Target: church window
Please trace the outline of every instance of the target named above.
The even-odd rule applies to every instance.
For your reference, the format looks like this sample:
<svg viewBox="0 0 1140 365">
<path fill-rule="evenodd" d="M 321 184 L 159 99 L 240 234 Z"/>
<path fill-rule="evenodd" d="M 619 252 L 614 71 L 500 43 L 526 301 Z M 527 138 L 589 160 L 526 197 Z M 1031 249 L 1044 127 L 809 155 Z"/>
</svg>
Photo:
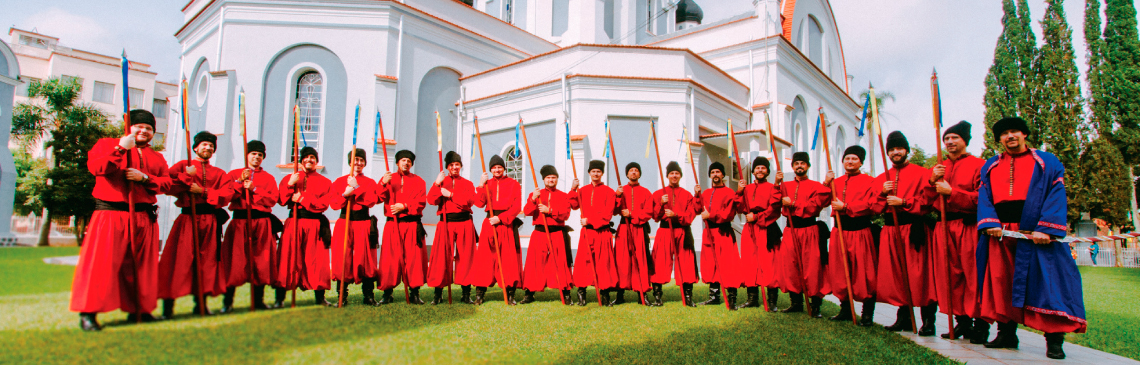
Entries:
<svg viewBox="0 0 1140 365">
<path fill-rule="evenodd" d="M 321 110 L 323 95 L 323 78 L 320 73 L 313 71 L 302 73 L 297 82 L 296 103 L 299 107 L 300 130 L 301 140 L 299 145 L 312 147 L 320 151 L 319 139 L 322 119 Z M 290 138 L 289 148 L 293 147 L 295 132 Z M 293 156 L 292 161 L 297 157 Z"/>
<path fill-rule="evenodd" d="M 94 84 L 92 100 L 95 102 L 114 104 L 114 96 L 115 86 L 114 84 L 95 81 Z"/>
<path fill-rule="evenodd" d="M 505 168 L 505 175 L 512 178 L 521 183 L 523 180 L 523 157 L 521 153 L 517 151 L 514 145 L 509 145 L 504 152 Z"/>
<path fill-rule="evenodd" d="M 603 30 L 609 39 L 614 39 L 616 31 L 615 8 L 614 0 L 603 0 Z"/>
<path fill-rule="evenodd" d="M 833 164 L 838 167 L 837 171 L 842 171 L 842 163 L 843 153 L 846 149 L 846 135 L 844 130 L 841 126 L 836 129 L 834 143 L 831 147 L 833 150 L 832 152 Z"/>
<path fill-rule="evenodd" d="M 513 0 L 503 0 L 503 10 L 502 21 L 513 24 L 513 19 L 514 7 Z"/>
<path fill-rule="evenodd" d="M 809 15 L 807 28 L 808 32 L 807 47 L 807 53 L 812 62 L 820 66 L 822 61 L 823 45 L 822 36 L 823 30 L 818 20 L 813 16 Z M 802 52 L 805 49 L 801 49 Z"/>
<path fill-rule="evenodd" d="M 552 9 L 552 30 L 551 35 L 555 37 L 560 37 L 568 30 L 569 14 L 569 4 L 570 0 L 553 0 Z"/>
</svg>

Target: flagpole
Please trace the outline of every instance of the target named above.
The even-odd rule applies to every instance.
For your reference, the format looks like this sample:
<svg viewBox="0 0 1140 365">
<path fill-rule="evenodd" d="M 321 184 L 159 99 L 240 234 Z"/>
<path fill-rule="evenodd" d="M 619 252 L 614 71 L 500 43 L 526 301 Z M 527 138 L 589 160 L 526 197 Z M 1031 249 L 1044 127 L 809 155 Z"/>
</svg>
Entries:
<svg viewBox="0 0 1140 365">
<path fill-rule="evenodd" d="M 435 112 L 436 121 L 437 143 L 437 153 L 441 173 L 446 170 L 443 159 L 442 148 L 442 141 L 441 122 L 439 112 Z M 451 273 L 451 282 L 454 282 L 454 272 L 452 260 L 454 253 L 451 247 L 450 234 L 444 234 L 444 250 L 448 253 L 445 257 L 445 262 L 447 265 L 446 272 Z M 448 224 L 446 214 L 443 212 L 446 198 L 439 205 L 438 212 L 443 224 L 444 233 L 448 233 Z M 447 287 L 449 305 L 453 304 L 452 300 L 451 283 L 449 283 Z M 454 187 L 454 178 L 453 180 L 453 189 Z"/>
<path fill-rule="evenodd" d="M 294 174 L 297 174 L 301 161 L 299 152 L 300 146 L 300 121 L 299 123 L 300 116 L 299 105 L 295 105 L 293 109 L 294 128 L 293 155 L 293 168 Z M 294 227 L 294 244 L 299 246 L 300 242 L 300 226 L 298 223 L 298 205 L 295 201 L 292 205 L 292 216 Z M 294 257 L 290 266 L 285 285 L 290 285 L 294 274 L 297 274 L 296 269 L 297 263 Z M 296 288 L 294 287 L 291 292 L 291 308 L 295 308 L 296 298 Z M 285 253 L 285 248 L 283 245 L 279 247 L 279 261 L 281 254 Z M 301 186 L 294 186 L 294 193 L 299 191 Z M 299 256 L 294 253 L 293 257 Z M 299 181 L 298 185 L 303 185 Z"/>
<path fill-rule="evenodd" d="M 769 146 L 771 150 L 774 164 L 775 164 L 778 173 L 782 173 L 782 160 L 776 148 L 773 131 L 772 130 L 770 118 L 766 109 L 765 112 L 765 118 L 766 128 L 765 133 L 769 142 Z M 767 300 L 766 293 L 767 287 L 763 287 L 764 290 L 761 290 L 762 301 L 766 312 L 772 311 Z M 782 185 L 782 181 L 773 179 L 777 189 L 780 189 Z"/>
<path fill-rule="evenodd" d="M 665 192 L 665 189 L 668 185 L 665 179 L 662 168 L 658 144 L 656 133 L 655 122 L 651 120 L 651 132 L 659 176 L 662 186 L 662 191 Z M 677 241 L 674 234 L 670 236 L 670 243 L 671 261 L 677 264 L 678 270 L 680 270 L 679 256 L 676 249 L 672 249 L 677 246 Z M 685 299 L 683 286 L 680 282 L 680 278 L 678 278 L 678 286 L 681 296 L 681 301 L 683 306 L 687 306 Z M 674 203 L 674 194 L 667 192 L 670 205 Z"/>
<path fill-rule="evenodd" d="M 843 265 L 844 275 L 851 316 L 853 324 L 858 324 L 857 318 L 854 307 L 854 295 L 851 284 L 850 265 L 848 259 L 843 228 L 841 219 L 839 212 L 832 212 L 835 216 L 835 221 L 836 227 L 839 231 L 838 238 L 840 249 L 840 255 Z M 821 107 L 819 111 L 820 115 L 820 128 L 822 135 L 823 144 L 829 172 L 834 172 L 832 164 L 831 155 L 826 125 L 826 116 Z M 838 196 L 836 192 L 834 179 L 828 184 L 832 193 L 833 201 L 838 200 Z"/>
<path fill-rule="evenodd" d="M 613 161 L 613 166 L 615 173 L 615 177 L 619 186 L 619 189 L 622 189 L 621 175 L 616 156 L 616 151 L 614 148 L 612 135 L 609 130 L 606 131 L 609 144 L 610 154 Z M 627 237 L 628 241 L 631 246 L 635 245 L 632 232 L 632 226 L 633 224 L 632 215 L 628 219 L 628 224 L 626 228 Z M 628 209 L 632 210 L 632 197 L 633 191 L 631 185 L 630 194 L 625 194 L 625 204 Z M 638 291 L 640 302 L 643 306 L 645 303 L 645 298 L 643 292 Z M 596 275 L 596 265 L 595 267 L 595 277 Z M 636 245 L 634 249 L 636 252 Z"/>
<path fill-rule="evenodd" d="M 950 263 L 951 258 L 950 243 L 949 239 L 950 235 L 946 215 L 948 211 L 945 195 L 938 194 L 941 210 L 940 217 L 942 228 L 939 232 L 942 236 L 942 241 L 945 246 L 946 259 L 944 261 L 945 267 L 947 302 L 947 315 L 948 319 L 949 335 L 951 339 L 955 339 L 953 308 L 953 304 L 952 283 Z M 937 151 L 937 163 L 941 164 L 943 160 L 941 134 L 942 119 L 940 93 L 940 89 L 936 70 L 934 70 L 931 77 L 932 105 L 934 123 L 936 141 L 935 147 Z M 945 181 L 945 176 L 940 180 Z"/>
<path fill-rule="evenodd" d="M 134 194 L 133 196 L 134 186 L 133 181 L 127 179 L 127 189 L 125 193 L 128 206 L 128 247 L 130 251 L 131 265 L 134 269 L 134 273 L 135 309 L 141 312 L 142 298 L 139 276 L 140 274 L 136 256 L 135 217 Z M 122 54 L 121 65 L 123 88 L 123 107 L 124 129 L 127 135 L 131 135 L 130 129 L 131 125 L 128 81 L 129 79 L 129 62 L 126 57 L 124 49 Z M 131 168 L 131 163 L 133 152 L 127 150 L 126 165 L 127 169 Z M 136 314 L 136 323 L 142 323 L 141 314 Z"/>
<path fill-rule="evenodd" d="M 731 144 L 734 159 L 736 164 L 738 175 L 741 179 L 745 179 L 739 157 L 739 152 L 735 137 L 735 134 L 731 118 L 728 118 L 728 132 L 727 136 L 729 144 Z M 724 300 L 727 310 L 733 310 L 730 305 L 728 300 Z M 744 205 L 747 207 L 747 197 L 746 194 L 743 198 Z M 739 248 L 735 248 L 733 251 L 739 255 Z M 722 285 L 722 292 L 726 289 Z"/>
<path fill-rule="evenodd" d="M 342 276 L 339 284 L 338 303 L 337 308 L 343 308 L 345 304 L 345 297 L 347 293 L 347 283 L 350 260 L 355 258 L 355 255 L 349 253 L 349 237 L 351 233 L 351 215 L 356 202 L 355 188 L 352 195 L 348 197 L 346 204 L 342 210 L 345 216 L 345 226 L 343 243 L 342 262 Z M 348 178 L 354 178 L 355 172 L 355 161 L 357 145 L 357 137 L 360 109 L 359 100 L 355 110 L 352 142 L 352 147 L 349 158 L 349 169 Z M 355 250 L 355 246 L 353 246 L 353 251 Z"/>
<path fill-rule="evenodd" d="M 193 232 L 191 238 L 193 249 L 194 270 L 195 296 L 198 301 L 199 315 L 205 316 L 205 304 L 202 287 L 202 281 L 200 243 L 198 238 L 199 230 L 197 219 L 197 214 L 195 194 L 188 191 L 187 194 L 191 209 L 191 227 Z M 186 140 L 187 162 L 184 172 L 192 166 L 192 142 L 188 128 L 186 113 L 186 104 L 188 99 L 187 92 L 187 82 L 183 78 L 181 95 L 182 103 L 182 125 Z M 203 177 L 201 181 L 205 184 L 205 167 L 203 164 L 202 175 Z"/>
<path fill-rule="evenodd" d="M 396 219 L 396 224 L 395 235 L 397 240 L 396 245 L 400 250 L 400 256 L 399 267 L 397 273 L 398 278 L 397 283 L 403 282 L 403 286 L 406 304 L 410 303 L 408 287 L 403 258 L 403 238 L 399 228 L 398 219 Z M 379 134 L 379 141 L 383 154 L 386 173 L 390 173 L 390 166 L 388 159 L 387 147 L 388 143 L 384 133 L 381 115 L 377 110 L 377 127 Z M 389 188 L 389 198 L 394 198 L 395 192 Z"/>
<path fill-rule="evenodd" d="M 250 312 L 255 311 L 255 299 L 252 294 L 253 282 L 253 267 L 254 263 L 252 251 L 252 245 L 251 224 L 252 216 L 251 212 L 252 208 L 252 202 L 249 189 L 244 188 L 244 180 L 243 185 L 244 202 L 246 214 L 244 225 L 244 246 L 246 258 L 246 270 L 251 286 L 251 303 Z M 248 155 L 248 139 L 246 129 L 245 99 L 244 88 L 239 92 L 239 117 L 242 128 L 244 158 L 243 156 L 245 171 L 249 171 L 250 175 L 248 180 L 253 181 L 254 172 L 249 168 Z M 270 278 L 274 277 L 275 265 L 270 265 L 271 274 Z"/>
<path fill-rule="evenodd" d="M 494 247 L 496 248 L 496 258 L 500 273 L 500 280 L 505 281 L 501 255 L 502 245 L 498 238 L 496 227 L 490 227 Z M 484 156 L 480 130 L 479 130 L 477 114 L 474 118 L 475 137 L 478 143 L 480 155 L 480 161 L 482 168 L 484 174 L 488 173 Z M 493 199 L 489 189 L 484 182 L 484 190 L 487 197 L 487 202 L 485 206 L 486 213 L 489 217 L 494 216 L 492 207 Z M 510 306 L 511 305 L 507 295 L 506 287 L 501 283 L 502 288 L 503 298 L 505 305 Z M 500 222 L 500 224 L 507 224 L 507 222 Z M 561 297 L 561 290 L 559 290 L 560 295 Z"/>
</svg>

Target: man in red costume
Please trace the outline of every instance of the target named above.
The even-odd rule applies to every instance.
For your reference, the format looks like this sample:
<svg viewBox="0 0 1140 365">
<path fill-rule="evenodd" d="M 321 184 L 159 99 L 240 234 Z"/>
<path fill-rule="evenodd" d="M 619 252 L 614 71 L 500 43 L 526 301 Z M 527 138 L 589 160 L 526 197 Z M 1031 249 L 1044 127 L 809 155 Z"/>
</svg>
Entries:
<svg viewBox="0 0 1140 365">
<path fill-rule="evenodd" d="M 462 289 L 461 303 L 472 303 L 470 298 L 472 265 L 478 236 L 471 215 L 471 207 L 477 198 L 475 188 L 471 181 L 459 176 L 463 165 L 460 155 L 450 150 L 443 159 L 447 170 L 441 171 L 431 188 L 427 197 L 428 203 L 440 206 L 438 210 L 441 219 L 436 228 L 430 260 L 427 285 L 435 288 L 433 305 L 443 303 L 443 289 L 453 284 L 461 285 Z"/>
<path fill-rule="evenodd" d="M 276 205 L 279 198 L 276 178 L 260 167 L 265 158 L 265 146 L 261 141 L 253 140 L 247 143 L 246 149 L 249 153 L 245 156 L 250 169 L 242 168 L 231 170 L 224 178 L 229 204 L 229 209 L 233 215 L 233 219 L 226 228 L 221 250 L 222 267 L 221 271 L 226 286 L 221 313 L 232 312 L 235 291 L 236 287 L 249 282 L 255 306 L 259 309 L 267 309 L 264 303 L 264 286 L 271 283 L 276 261 L 273 254 L 277 241 L 276 232 L 280 230 L 280 220 L 272 214 L 272 208 Z M 275 307 L 280 307 L 282 303 L 275 303 Z M 247 208 L 251 216 L 247 218 Z M 249 245 L 247 252 L 247 240 Z"/>
<path fill-rule="evenodd" d="M 547 287 L 562 291 L 561 297 L 566 298 L 565 305 L 571 305 L 573 300 L 569 300 L 572 276 L 569 266 L 566 248 L 568 236 L 565 223 L 571 212 L 569 196 L 557 188 L 559 174 L 553 166 L 545 165 L 540 170 L 545 188 L 534 192 L 529 197 L 522 213 L 531 217 L 535 231 L 531 236 L 528 252 L 523 286 L 526 291 L 521 304 L 527 304 L 534 301 L 533 293 L 542 291 Z"/>
<path fill-rule="evenodd" d="M 163 299 L 163 318 L 172 318 L 176 298 L 194 293 L 194 313 L 198 314 L 201 305 L 194 289 L 200 284 L 203 296 L 216 296 L 225 292 L 225 283 L 218 262 L 218 239 L 221 228 L 228 216 L 220 207 L 224 205 L 225 171 L 210 164 L 209 159 L 213 156 L 217 137 L 204 131 L 194 136 L 192 148 L 197 157 L 190 163 L 186 160 L 180 161 L 168 170 L 172 183 L 166 194 L 176 197 L 175 206 L 181 208 L 181 213 L 175 220 L 159 260 L 159 274 L 158 297 Z M 194 239 L 192 235 L 196 236 L 198 247 L 197 257 L 194 252 Z M 190 195 L 195 199 L 195 211 L 191 210 Z M 193 229 L 192 220 L 196 221 L 197 233 Z M 201 262 L 195 263 L 196 257 Z"/>
<path fill-rule="evenodd" d="M 373 290 L 378 277 L 376 251 L 378 244 L 374 236 L 377 230 L 375 219 L 369 213 L 369 209 L 378 203 L 376 192 L 376 181 L 362 174 L 368 160 L 364 149 L 356 148 L 354 157 L 352 151 L 348 154 L 350 173 L 333 181 L 328 192 L 329 208 L 341 211 L 332 233 L 331 250 L 331 278 L 338 281 L 338 296 L 342 289 L 346 297 L 343 302 L 347 306 L 348 289 L 339 287 L 346 282 L 352 284 L 361 283 L 363 298 L 362 304 L 376 306 Z M 345 253 L 345 242 L 346 224 L 351 224 L 347 229 L 349 238 L 347 242 L 349 252 Z M 345 209 L 351 199 L 353 203 L 351 209 Z M 346 212 L 350 221 L 345 222 Z M 344 264 L 347 260 L 347 270 Z"/>
<path fill-rule="evenodd" d="M 284 301 L 287 291 L 299 288 L 303 290 L 314 290 L 315 305 L 331 306 L 335 304 L 325 301 L 325 291 L 331 288 L 330 277 L 329 248 L 331 244 L 331 234 L 328 220 L 323 213 L 329 206 L 328 197 L 331 181 L 317 172 L 319 158 L 317 152 L 314 148 L 306 146 L 300 150 L 301 170 L 282 179 L 279 185 L 280 196 L 279 204 L 296 210 L 296 217 L 290 217 L 285 222 L 284 229 L 277 253 L 277 261 L 274 283 L 276 291 L 275 302 L 280 304 Z"/>
<path fill-rule="evenodd" d="M 694 240 L 690 226 L 700 208 L 700 203 L 686 190 L 680 187 L 679 182 L 683 175 L 679 163 L 672 161 L 666 165 L 666 176 L 669 185 L 655 192 L 652 197 L 653 205 L 653 218 L 660 223 L 655 235 L 652 254 L 654 267 L 650 280 L 653 288 L 654 306 L 661 306 L 663 293 L 662 285 L 668 283 L 673 277 L 682 289 L 684 305 L 691 307 L 696 306 L 692 299 L 692 285 L 699 280 L 694 250 Z M 695 188 L 699 190 L 699 185 Z"/>
<path fill-rule="evenodd" d="M 618 277 L 618 287 L 613 305 L 624 304 L 624 290 L 633 290 L 639 293 L 644 293 L 645 298 L 651 297 L 649 279 L 652 274 L 652 264 L 648 262 L 649 256 L 649 222 L 651 218 L 653 205 L 650 191 L 639 184 L 642 169 L 637 162 L 630 162 L 625 169 L 629 183 L 615 192 L 617 203 L 617 213 L 622 217 L 615 238 L 615 260 Z M 644 305 L 649 305 L 650 301 L 646 299 Z"/>
<path fill-rule="evenodd" d="M 822 210 L 832 199 L 831 191 L 828 186 L 834 177 L 833 172 L 828 171 L 822 184 L 807 178 L 807 172 L 810 167 L 810 158 L 807 152 L 795 152 L 792 157 L 792 167 L 796 177 L 791 181 L 781 182 L 783 214 L 790 219 L 783 235 L 778 260 L 783 264 L 779 280 L 782 288 L 790 294 L 791 306 L 782 311 L 788 313 L 804 311 L 803 303 L 805 296 L 810 298 L 811 315 L 816 318 L 822 318 L 820 311 L 823 295 L 830 293 L 830 287 L 826 277 L 826 239 L 819 225 L 817 218 Z M 782 172 L 777 172 L 776 181 L 784 181 Z"/>
<path fill-rule="evenodd" d="M 735 233 L 730 224 L 739 210 L 738 195 L 725 185 L 723 164 L 714 161 L 709 167 L 708 172 L 712 186 L 709 190 L 695 191 L 703 207 L 701 217 L 705 224 L 702 237 L 701 274 L 704 282 L 709 283 L 709 297 L 702 305 L 713 305 L 722 304 L 721 289 L 725 291 L 730 311 L 735 309 L 737 289 L 740 285 L 739 257 Z"/>
<path fill-rule="evenodd" d="M 930 170 L 906 161 L 911 149 L 906 137 L 900 132 L 896 131 L 889 134 L 885 145 L 887 154 L 893 165 L 889 170 L 877 178 L 876 185 L 881 187 L 874 209 L 877 213 L 885 213 L 886 226 L 881 233 L 878 261 L 879 269 L 876 280 L 877 300 L 899 307 L 896 323 L 885 328 L 891 331 L 906 331 L 913 330 L 910 324 L 914 306 L 921 307 L 922 325 L 918 334 L 922 336 L 933 336 L 935 329 L 935 316 L 937 308 L 932 271 L 933 266 L 929 252 L 928 237 L 922 216 L 930 210 L 922 194 L 930 182 Z M 898 219 L 897 226 L 892 214 L 889 210 L 896 210 Z"/>
<path fill-rule="evenodd" d="M 979 177 L 981 168 L 985 161 L 968 153 L 966 149 L 971 138 L 971 124 L 964 120 L 944 131 L 942 140 L 949 157 L 932 168 L 930 184 L 924 189 L 925 200 L 946 216 L 946 226 L 939 220 L 931 233 L 934 262 L 935 289 L 943 314 L 951 310 L 957 323 L 954 327 L 955 338 L 964 337 L 977 344 L 985 343 L 990 325 L 980 318 L 977 293 L 976 249 L 978 237 L 976 224 Z M 938 199 L 940 195 L 944 197 L 948 209 L 942 209 Z M 946 273 L 949 269 L 950 287 L 947 287 Z M 942 338 L 950 338 L 949 333 L 944 333 Z"/>
<path fill-rule="evenodd" d="M 380 201 L 386 203 L 384 211 L 387 219 L 384 229 L 382 250 L 379 264 L 380 272 L 380 289 L 384 291 L 379 304 L 393 303 L 392 290 L 401 283 L 406 285 L 410 293 L 406 300 L 409 304 L 420 305 L 425 304 L 419 296 L 419 288 L 425 284 L 428 257 L 425 245 L 426 234 L 421 223 L 423 209 L 426 205 L 425 192 L 426 183 L 418 176 L 409 172 L 414 165 L 415 156 L 411 151 L 401 150 L 396 153 L 395 157 L 398 169 L 396 173 L 385 173 L 377 189 Z"/>
<path fill-rule="evenodd" d="M 155 119 L 149 111 L 133 110 L 129 113 L 130 121 L 129 133 L 119 139 L 109 138 L 100 139 L 88 154 L 87 168 L 95 177 L 95 186 L 92 192 L 96 205 L 85 236 L 73 282 L 70 310 L 80 313 L 80 327 L 86 331 L 97 331 L 103 329 L 96 319 L 96 314 L 120 309 L 128 314 L 128 321 L 152 321 L 156 319 L 150 314 L 157 305 L 157 276 L 159 241 L 157 219 L 156 195 L 169 188 L 168 165 L 162 155 L 150 148 L 149 144 L 154 135 Z M 133 198 L 134 214 L 129 213 L 127 193 Z"/>
<path fill-rule="evenodd" d="M 514 297 L 515 289 L 521 285 L 523 269 L 518 234 L 518 225 L 522 223 L 516 217 L 521 210 L 521 185 L 512 178 L 505 175 L 505 161 L 497 155 L 490 158 L 490 168 L 493 178 L 489 179 L 486 173 L 482 175 L 480 184 L 476 191 L 474 205 L 480 208 L 489 207 L 490 213 L 483 221 L 472 274 L 472 285 L 476 285 L 476 293 L 473 304 L 482 305 L 487 287 L 497 284 L 507 291 L 508 301 L 511 305 L 516 304 Z"/>
<path fill-rule="evenodd" d="M 612 306 L 609 296 L 609 291 L 617 285 L 617 272 L 614 261 L 613 234 L 611 222 L 616 205 L 616 199 L 613 189 L 603 184 L 601 180 L 605 169 L 605 162 L 593 159 L 589 164 L 588 171 L 591 183 L 578 189 L 578 181 L 574 179 L 570 194 L 570 205 L 572 209 L 580 209 L 582 230 L 575 260 L 574 283 L 578 288 L 578 306 L 586 305 L 586 287 L 595 286 L 596 291 L 600 291 L 603 306 Z"/>
<path fill-rule="evenodd" d="M 778 296 L 777 254 L 782 233 L 776 221 L 780 218 L 782 194 L 779 190 L 779 185 L 767 182 L 770 162 L 766 157 L 756 157 L 752 163 L 752 173 L 755 178 L 753 184 L 740 183 L 738 189 L 741 209 L 738 213 L 746 215 L 746 223 L 743 228 L 741 240 L 741 259 L 740 264 L 741 284 L 747 288 L 747 300 L 737 308 L 761 307 L 759 287 L 767 287 L 768 310 L 775 310 Z"/>
<path fill-rule="evenodd" d="M 851 299 L 862 302 L 862 309 L 859 326 L 873 326 L 877 269 L 877 254 L 875 229 L 871 221 L 872 211 L 879 189 L 875 187 L 875 178 L 860 172 L 867 152 L 862 146 L 850 146 L 843 152 L 842 161 L 845 174 L 834 180 L 835 196 L 831 204 L 833 215 L 842 225 L 842 232 L 837 225 L 831 230 L 828 278 L 831 291 L 841 302 L 839 314 L 829 319 L 836 321 L 851 321 Z M 839 239 L 841 234 L 846 251 L 847 271 L 845 275 Z M 850 275 L 851 294 L 847 290 L 847 279 L 846 275 Z"/>
</svg>

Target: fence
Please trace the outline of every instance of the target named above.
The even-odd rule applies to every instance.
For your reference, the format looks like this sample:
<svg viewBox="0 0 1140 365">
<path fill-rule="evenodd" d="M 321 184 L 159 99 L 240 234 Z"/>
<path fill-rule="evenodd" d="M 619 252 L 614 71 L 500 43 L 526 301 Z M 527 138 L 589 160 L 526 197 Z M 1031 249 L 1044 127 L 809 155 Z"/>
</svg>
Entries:
<svg viewBox="0 0 1140 365">
<path fill-rule="evenodd" d="M 1089 248 L 1092 243 L 1082 242 L 1074 242 L 1073 246 L 1077 256 L 1076 264 L 1083 266 L 1115 267 L 1117 263 L 1117 257 L 1119 256 L 1121 267 L 1132 268 L 1140 268 L 1140 249 L 1136 248 L 1136 240 L 1127 240 L 1129 248 L 1125 248 L 1121 249 L 1118 255 L 1112 242 L 1101 242 L 1095 260 Z"/>
<path fill-rule="evenodd" d="M 44 219 L 30 212 L 27 216 L 21 216 L 13 215 L 11 218 L 11 232 L 18 238 L 38 238 L 41 230 Z M 74 217 L 63 217 L 54 219 L 49 231 L 49 238 L 75 238 L 75 222 Z"/>
</svg>

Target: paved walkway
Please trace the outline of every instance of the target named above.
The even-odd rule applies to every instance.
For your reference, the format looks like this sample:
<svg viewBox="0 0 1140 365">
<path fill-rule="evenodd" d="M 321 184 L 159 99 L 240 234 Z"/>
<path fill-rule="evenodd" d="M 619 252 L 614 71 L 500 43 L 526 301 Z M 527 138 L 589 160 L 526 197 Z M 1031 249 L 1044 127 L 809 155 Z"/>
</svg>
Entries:
<svg viewBox="0 0 1140 365">
<path fill-rule="evenodd" d="M 946 314 L 938 313 L 937 318 L 937 335 L 933 337 L 920 337 L 912 332 L 897 332 L 901 335 L 921 345 L 938 352 L 947 357 L 973 365 L 1008 364 L 1039 364 L 1043 362 L 1059 364 L 1140 364 L 1138 361 L 1071 343 L 1065 343 L 1064 350 L 1067 356 L 1065 360 L 1050 359 L 1045 356 L 1046 344 L 1044 336 L 1024 329 L 1018 329 L 1019 349 L 988 349 L 981 345 L 972 344 L 967 340 L 949 340 L 941 338 L 940 334 L 948 332 Z M 897 315 L 897 307 L 880 303 L 876 306 L 875 322 L 887 326 L 894 323 Z M 991 339 L 996 333 L 996 327 L 991 326 Z M 836 297 L 828 296 L 827 300 L 838 303 Z M 861 308 L 861 304 L 856 304 L 857 310 Z M 915 316 L 919 315 L 916 309 Z M 921 325 L 920 319 L 917 324 Z"/>
<path fill-rule="evenodd" d="M 43 259 L 43 262 L 47 264 L 64 265 L 77 266 L 79 259 L 79 255 L 73 256 L 48 257 Z"/>
</svg>

